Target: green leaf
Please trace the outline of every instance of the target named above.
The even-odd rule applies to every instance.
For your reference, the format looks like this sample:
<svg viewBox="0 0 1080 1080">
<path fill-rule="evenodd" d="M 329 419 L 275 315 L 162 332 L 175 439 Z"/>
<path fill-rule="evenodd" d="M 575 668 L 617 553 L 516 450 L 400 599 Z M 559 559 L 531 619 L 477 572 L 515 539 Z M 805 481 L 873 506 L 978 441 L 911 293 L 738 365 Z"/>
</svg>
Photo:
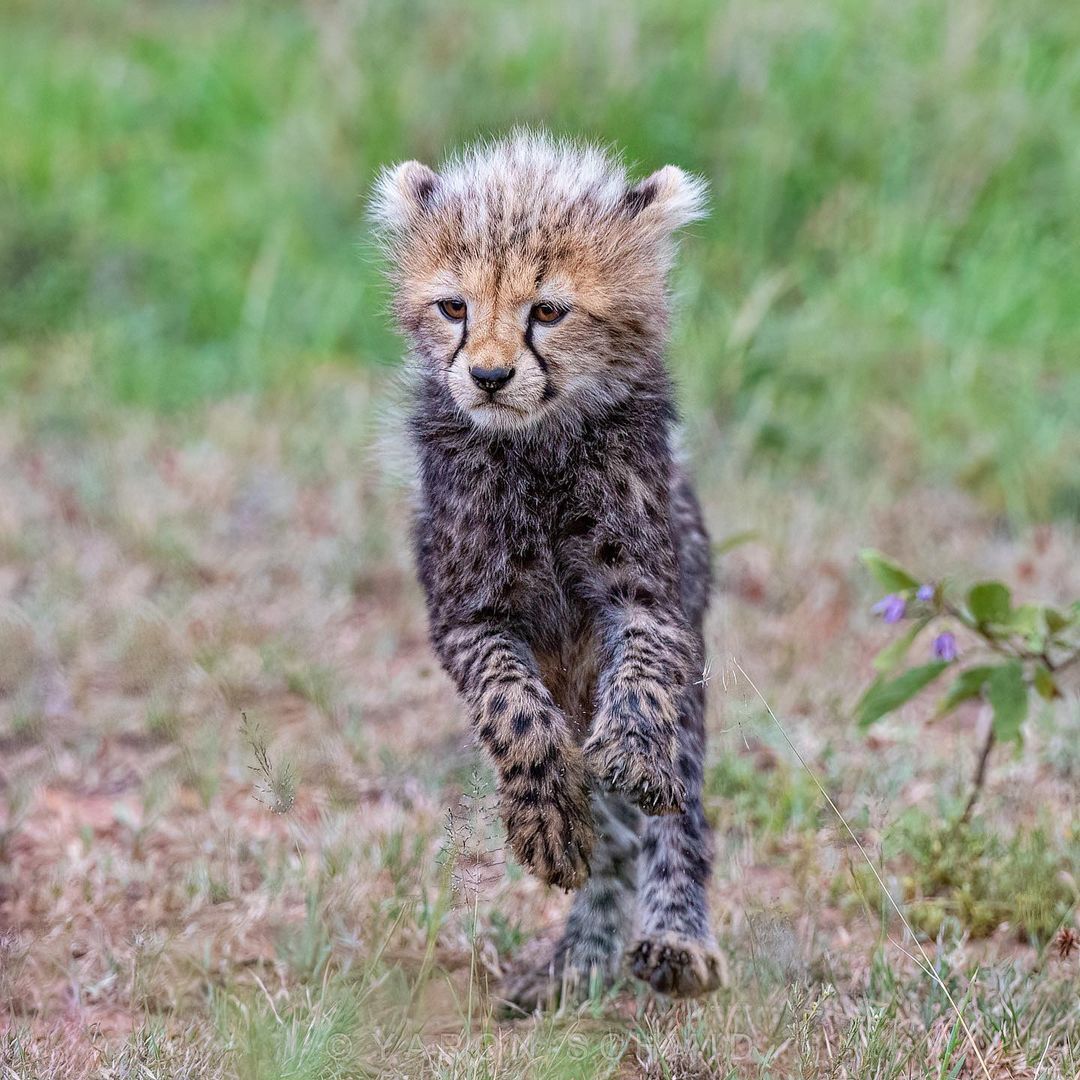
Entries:
<svg viewBox="0 0 1080 1080">
<path fill-rule="evenodd" d="M 1009 621 L 1011 606 L 1011 594 L 1007 587 L 999 582 L 985 582 L 973 586 L 968 595 L 968 606 L 977 623 L 983 625 L 992 623 L 1003 624 Z"/>
<path fill-rule="evenodd" d="M 882 717 L 902 706 L 941 674 L 949 665 L 942 660 L 911 669 L 894 679 L 887 681 L 880 677 L 869 688 L 858 705 L 858 726 L 864 730 Z"/>
<path fill-rule="evenodd" d="M 1009 613 L 1008 626 L 1015 633 L 1021 636 L 1027 649 L 1034 654 L 1042 653 L 1047 646 L 1046 621 L 1045 609 L 1035 604 L 1024 604 L 1016 607 Z"/>
<path fill-rule="evenodd" d="M 1033 675 L 1033 686 L 1037 693 L 1046 700 L 1052 700 L 1060 696 L 1060 692 L 1049 670 L 1044 666 L 1040 664 L 1035 667 Z"/>
<path fill-rule="evenodd" d="M 1055 635 L 1070 625 L 1073 619 L 1050 607 L 1044 608 L 1044 619 L 1048 634 L 1051 636 Z"/>
<path fill-rule="evenodd" d="M 941 702 L 937 712 L 939 717 L 949 712 L 962 702 L 979 696 L 990 676 L 997 669 L 993 666 L 986 665 L 973 667 L 961 672 Z"/>
<path fill-rule="evenodd" d="M 923 618 L 914 623 L 906 632 L 879 652 L 873 662 L 874 668 L 883 674 L 887 674 L 896 668 L 904 659 L 917 636 L 926 626 L 930 620 Z"/>
<path fill-rule="evenodd" d="M 1041 610 L 1038 606 L 1030 604 L 1024 604 L 1011 611 L 1008 619 L 1009 625 L 1022 634 L 1032 636 L 1038 635 L 1042 627 Z"/>
<path fill-rule="evenodd" d="M 885 556 L 873 549 L 865 549 L 860 554 L 860 558 L 877 581 L 885 588 L 891 592 L 901 592 L 918 587 L 919 582 L 906 571 Z"/>
<path fill-rule="evenodd" d="M 1028 702 L 1028 690 L 1024 677 L 1022 665 L 1016 660 L 994 669 L 987 682 L 987 695 L 993 710 L 993 727 L 995 735 L 1000 741 L 1019 741 L 1021 737 L 1021 726 L 1027 714 Z"/>
</svg>

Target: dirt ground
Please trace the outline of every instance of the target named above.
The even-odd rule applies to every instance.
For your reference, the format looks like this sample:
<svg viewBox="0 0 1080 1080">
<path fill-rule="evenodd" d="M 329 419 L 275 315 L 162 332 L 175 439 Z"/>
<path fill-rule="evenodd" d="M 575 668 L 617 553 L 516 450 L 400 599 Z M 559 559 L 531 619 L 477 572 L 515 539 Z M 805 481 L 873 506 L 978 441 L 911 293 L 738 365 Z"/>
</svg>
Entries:
<svg viewBox="0 0 1080 1080">
<path fill-rule="evenodd" d="M 1080 1076 L 1080 957 L 1059 955 L 1048 928 L 1076 925 L 1080 869 L 1080 708 L 1075 694 L 1030 718 L 1022 751 L 997 750 L 969 845 L 951 853 L 938 825 L 956 813 L 974 765 L 979 706 L 933 724 L 931 698 L 860 734 L 851 710 L 891 632 L 869 612 L 876 593 L 856 559 L 859 548 L 877 546 L 934 579 L 1001 576 L 1019 596 L 1053 602 L 1080 596 L 1080 533 L 1063 525 L 1014 534 L 960 492 L 906 486 L 902 457 L 874 486 L 821 474 L 793 484 L 753 472 L 721 433 L 698 425 L 686 440 L 718 551 L 718 582 L 710 619 L 708 811 L 717 828 L 713 916 L 728 965 L 725 987 L 712 1002 L 669 1008 L 629 986 L 612 1000 L 546 1020 L 500 1023 L 494 1016 L 499 976 L 548 937 L 569 901 L 527 877 L 504 855 L 488 770 L 471 744 L 463 711 L 430 652 L 407 546 L 408 459 L 382 390 L 327 376 L 310 392 L 274 402 L 235 399 L 178 421 L 94 417 L 60 407 L 3 418 L 0 438 L 0 1061 L 12 1076 L 413 1075 L 856 1076 Z M 820 796 L 811 772 L 826 789 L 920 938 L 905 932 L 845 827 Z M 1018 897 L 1040 873 L 1054 888 L 1027 901 L 1054 909 L 1034 922 Z M 969 1025 L 985 1065 L 970 1048 L 944 986 Z"/>
</svg>

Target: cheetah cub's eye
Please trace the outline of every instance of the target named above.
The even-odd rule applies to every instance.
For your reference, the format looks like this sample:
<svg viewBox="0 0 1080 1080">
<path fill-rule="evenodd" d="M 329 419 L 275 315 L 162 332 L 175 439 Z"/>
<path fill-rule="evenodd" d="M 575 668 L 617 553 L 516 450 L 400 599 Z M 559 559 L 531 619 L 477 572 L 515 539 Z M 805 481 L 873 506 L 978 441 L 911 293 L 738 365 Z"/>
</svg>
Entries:
<svg viewBox="0 0 1080 1080">
<path fill-rule="evenodd" d="M 463 300 L 456 298 L 451 298 L 438 301 L 437 305 L 441 313 L 449 320 L 453 322 L 460 322 L 465 319 L 467 312 L 467 305 Z"/>
<path fill-rule="evenodd" d="M 567 309 L 562 309 L 550 303 L 543 302 L 533 306 L 530 314 L 532 319 L 537 322 L 544 324 L 553 324 L 559 322 L 567 313 Z"/>
</svg>

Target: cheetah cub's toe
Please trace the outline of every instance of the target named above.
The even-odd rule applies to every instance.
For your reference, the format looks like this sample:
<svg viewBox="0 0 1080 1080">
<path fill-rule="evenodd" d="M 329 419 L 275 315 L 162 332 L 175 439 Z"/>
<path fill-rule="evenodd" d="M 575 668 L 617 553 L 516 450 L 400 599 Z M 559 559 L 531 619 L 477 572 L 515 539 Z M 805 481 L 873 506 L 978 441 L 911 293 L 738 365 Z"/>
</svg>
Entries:
<svg viewBox="0 0 1080 1080">
<path fill-rule="evenodd" d="M 688 938 L 669 932 L 641 940 L 631 948 L 628 954 L 630 970 L 635 977 L 649 984 L 656 992 L 676 997 L 692 997 L 704 995 L 716 989 L 724 980 L 724 958 L 712 942 Z"/>
</svg>

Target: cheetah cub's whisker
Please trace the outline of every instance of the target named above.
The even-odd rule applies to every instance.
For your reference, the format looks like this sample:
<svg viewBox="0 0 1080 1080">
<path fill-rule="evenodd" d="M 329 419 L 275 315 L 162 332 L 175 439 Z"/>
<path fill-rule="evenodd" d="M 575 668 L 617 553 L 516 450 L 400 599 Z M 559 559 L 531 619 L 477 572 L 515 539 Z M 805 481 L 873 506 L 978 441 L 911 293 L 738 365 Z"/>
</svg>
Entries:
<svg viewBox="0 0 1080 1080">
<path fill-rule="evenodd" d="M 552 987 L 597 986 L 617 979 L 626 954 L 634 974 L 662 993 L 693 996 L 716 987 L 721 966 L 708 923 L 706 893 L 712 841 L 702 809 L 705 670 L 702 624 L 710 582 L 709 543 L 696 498 L 669 444 L 675 409 L 663 357 L 670 319 L 667 283 L 678 228 L 702 215 L 706 185 L 671 165 L 633 184 L 617 160 L 597 149 L 520 131 L 506 140 L 474 147 L 435 170 L 413 161 L 385 170 L 379 181 L 373 209 L 392 268 L 395 314 L 410 343 L 415 392 L 410 431 L 418 452 L 421 498 L 415 524 L 415 549 L 435 649 L 474 716 L 476 735 L 494 762 L 508 841 L 518 859 L 542 880 L 577 892 L 562 939 L 550 960 L 504 987 L 509 1006 L 529 1011 L 552 997 Z"/>
</svg>

